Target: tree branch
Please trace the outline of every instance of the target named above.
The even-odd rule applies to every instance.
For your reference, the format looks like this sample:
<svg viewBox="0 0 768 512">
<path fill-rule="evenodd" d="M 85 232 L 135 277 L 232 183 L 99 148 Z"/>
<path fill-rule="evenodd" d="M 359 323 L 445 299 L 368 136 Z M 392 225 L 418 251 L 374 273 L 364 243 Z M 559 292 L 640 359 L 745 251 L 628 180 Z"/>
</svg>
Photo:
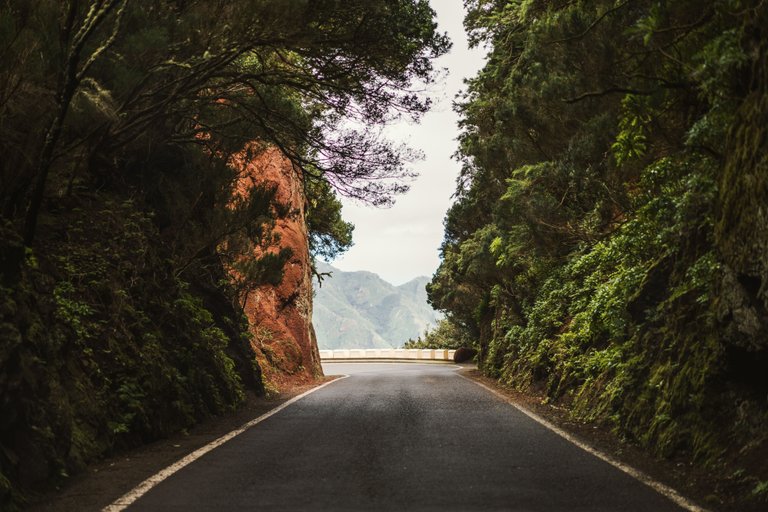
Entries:
<svg viewBox="0 0 768 512">
<path fill-rule="evenodd" d="M 561 39 L 551 41 L 546 44 L 559 44 L 576 40 L 578 40 L 584 37 L 592 30 L 605 18 L 609 15 L 617 11 L 622 8 L 628 4 L 630 0 L 626 0 L 613 8 L 607 10 L 590 24 L 584 31 L 576 35 Z"/>
<path fill-rule="evenodd" d="M 120 27 L 120 23 L 126 7 L 128 0 L 122 0 L 122 4 L 116 14 L 115 21 L 112 32 L 106 41 L 98 48 L 93 52 L 77 74 L 77 79 L 80 80 L 84 77 L 91 65 L 97 60 L 99 56 L 113 44 L 117 37 Z"/>
<path fill-rule="evenodd" d="M 652 95 L 656 90 L 641 90 L 622 87 L 611 87 L 606 89 L 598 91 L 592 91 L 583 93 L 573 98 L 563 99 L 564 102 L 570 104 L 578 102 L 588 98 L 605 96 L 611 94 L 618 93 L 640 95 Z"/>
</svg>

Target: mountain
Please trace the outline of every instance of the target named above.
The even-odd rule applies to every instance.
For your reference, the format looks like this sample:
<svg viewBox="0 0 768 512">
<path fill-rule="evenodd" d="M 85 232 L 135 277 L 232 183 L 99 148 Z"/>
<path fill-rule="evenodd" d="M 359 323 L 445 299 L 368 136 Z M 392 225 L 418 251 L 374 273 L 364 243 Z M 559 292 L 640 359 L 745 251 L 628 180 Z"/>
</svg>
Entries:
<svg viewBox="0 0 768 512">
<path fill-rule="evenodd" d="M 374 273 L 365 271 L 343 272 L 323 262 L 318 262 L 318 271 L 332 273 L 331 277 L 325 277 L 320 285 L 315 287 L 313 321 L 320 349 L 350 348 L 394 348 L 400 346 L 406 341 L 423 333 L 426 328 L 436 324 L 439 315 L 427 302 L 425 286 L 429 281 L 429 277 L 418 277 L 400 286 L 394 286 Z"/>
</svg>

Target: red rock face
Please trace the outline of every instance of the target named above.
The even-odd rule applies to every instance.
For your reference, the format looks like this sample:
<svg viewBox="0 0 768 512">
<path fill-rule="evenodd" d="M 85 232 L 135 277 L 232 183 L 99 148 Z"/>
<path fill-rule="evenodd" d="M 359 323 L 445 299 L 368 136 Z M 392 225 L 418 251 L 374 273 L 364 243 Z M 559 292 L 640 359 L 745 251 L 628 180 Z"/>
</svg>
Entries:
<svg viewBox="0 0 768 512">
<path fill-rule="evenodd" d="M 287 218 L 277 221 L 275 231 L 280 237 L 279 247 L 289 247 L 294 253 L 285 266 L 283 280 L 279 286 L 264 285 L 248 293 L 245 310 L 253 336 L 252 341 L 268 389 L 282 389 L 311 382 L 322 375 L 315 334 L 312 324 L 312 278 L 308 245 L 308 233 L 305 221 L 305 199 L 302 174 L 277 149 L 271 148 L 261 153 L 255 158 L 247 162 L 239 162 L 235 159 L 236 165 L 244 167 L 244 171 L 239 188 L 241 192 L 255 184 L 271 183 L 277 185 L 277 201 L 289 207 L 290 212 Z"/>
</svg>

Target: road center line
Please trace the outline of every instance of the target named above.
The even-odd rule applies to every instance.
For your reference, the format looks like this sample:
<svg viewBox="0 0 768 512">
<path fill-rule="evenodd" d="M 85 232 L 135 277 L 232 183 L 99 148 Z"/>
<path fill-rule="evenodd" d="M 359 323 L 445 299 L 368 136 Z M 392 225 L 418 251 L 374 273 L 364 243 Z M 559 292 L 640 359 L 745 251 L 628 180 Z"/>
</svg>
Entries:
<svg viewBox="0 0 768 512">
<path fill-rule="evenodd" d="M 161 482 L 204 455 L 261 422 L 276 414 L 290 405 L 315 392 L 329 385 L 349 377 L 349 375 L 343 375 L 338 378 L 311 389 L 287 401 L 275 408 L 211 442 L 191 453 L 147 479 L 109 505 L 102 509 L 102 512 L 119 512 L 124 510 Z"/>
<path fill-rule="evenodd" d="M 679 506 L 691 512 L 709 512 L 692 502 L 667 485 L 657 481 L 644 473 L 588 445 L 525 407 L 514 402 L 508 397 L 496 390 L 480 382 L 460 374 L 457 371 L 456 375 L 481 387 L 497 396 L 516 409 L 538 423 L 581 449 L 620 470 L 666 497 Z"/>
</svg>

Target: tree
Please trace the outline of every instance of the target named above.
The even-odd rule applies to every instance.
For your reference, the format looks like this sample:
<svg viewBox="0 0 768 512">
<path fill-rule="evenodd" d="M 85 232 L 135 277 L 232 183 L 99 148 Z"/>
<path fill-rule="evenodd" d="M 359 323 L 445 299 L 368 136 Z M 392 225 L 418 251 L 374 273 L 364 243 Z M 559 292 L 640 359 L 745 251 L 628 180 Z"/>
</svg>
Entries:
<svg viewBox="0 0 768 512">
<path fill-rule="evenodd" d="M 3 168 L 3 215 L 15 220 L 23 215 L 26 244 L 32 241 L 46 187 L 57 189 L 86 163 L 111 161 L 123 151 L 147 144 L 146 134 L 152 127 L 167 126 L 162 143 L 207 146 L 211 154 L 232 153 L 254 139 L 277 146 L 309 175 L 325 175 L 341 192 L 376 203 L 386 203 L 405 186 L 393 180 L 407 175 L 400 151 L 376 139 L 369 127 L 401 113 L 418 117 L 429 105 L 410 88 L 413 81 L 431 81 L 431 59 L 448 50 L 447 38 L 436 33 L 431 10 L 425 1 L 369 2 L 259 0 L 251 2 L 155 2 L 147 6 L 121 0 L 95 0 L 91 2 L 38 0 L 32 3 L 9 0 L 4 5 L 4 46 L 23 55 L 22 44 L 40 49 L 41 63 L 22 58 L 4 70 L 3 82 L 8 84 L 2 124 L 16 133 L 3 145 L 10 155 L 20 151 L 12 145 L 23 139 L 33 140 L 14 161 L 22 165 Z M 27 126 L 47 126 L 41 139 L 11 120 L 38 98 L 46 98 L 49 108 L 32 111 L 35 116 Z M 361 129 L 344 129 L 343 119 L 358 119 Z M 60 34 L 54 42 L 49 34 Z"/>
<path fill-rule="evenodd" d="M 289 251 L 277 249 L 273 227 L 280 218 L 293 214 L 267 184 L 240 188 L 245 173 L 258 170 L 258 159 L 279 150 L 305 175 L 313 253 L 332 257 L 350 244 L 351 226 L 340 219 L 336 192 L 382 204 L 404 189 L 406 151 L 377 138 L 377 126 L 399 115 L 419 116 L 429 106 L 418 90 L 432 79 L 431 59 L 447 51 L 448 40 L 437 32 L 426 0 L 0 0 L 0 243 L 0 441 L 0 509 L 19 501 L 19 486 L 75 472 L 100 455 L 183 430 L 205 417 L 230 411 L 242 401 L 245 389 L 263 392 L 264 386 L 238 298 L 256 285 L 280 282 Z"/>
<path fill-rule="evenodd" d="M 455 201 L 446 216 L 441 264 L 428 288 L 430 301 L 478 338 L 482 371 L 512 386 L 543 391 L 549 401 L 560 401 L 575 418 L 602 422 L 659 455 L 686 454 L 713 467 L 728 453 L 760 455 L 766 448 L 753 442 L 766 436 L 744 426 L 766 415 L 766 406 L 749 395 L 765 388 L 766 360 L 766 214 L 765 144 L 766 98 L 766 5 L 761 0 L 696 2 L 613 1 L 579 2 L 467 0 L 465 25 L 473 43 L 488 47 L 488 60 L 459 103 L 461 132 L 457 155 L 462 164 Z M 745 491 L 756 504 L 765 494 L 750 482 L 766 479 L 762 468 L 742 480 Z M 743 417 L 726 427 L 720 418 Z"/>
<path fill-rule="evenodd" d="M 335 196 L 330 184 L 324 180 L 308 180 L 305 185 L 307 201 L 307 226 L 309 233 L 310 254 L 314 260 L 319 257 L 327 261 L 331 261 L 349 248 L 352 244 L 352 238 L 354 227 L 351 223 L 344 221 L 342 217 L 342 206 L 340 202 Z"/>
<path fill-rule="evenodd" d="M 419 335 L 416 340 L 410 339 L 404 343 L 403 348 L 410 349 L 457 349 L 463 347 L 471 348 L 474 344 L 472 338 L 465 329 L 455 323 L 449 318 L 442 318 L 434 328 L 426 330 L 423 337 Z"/>
</svg>

